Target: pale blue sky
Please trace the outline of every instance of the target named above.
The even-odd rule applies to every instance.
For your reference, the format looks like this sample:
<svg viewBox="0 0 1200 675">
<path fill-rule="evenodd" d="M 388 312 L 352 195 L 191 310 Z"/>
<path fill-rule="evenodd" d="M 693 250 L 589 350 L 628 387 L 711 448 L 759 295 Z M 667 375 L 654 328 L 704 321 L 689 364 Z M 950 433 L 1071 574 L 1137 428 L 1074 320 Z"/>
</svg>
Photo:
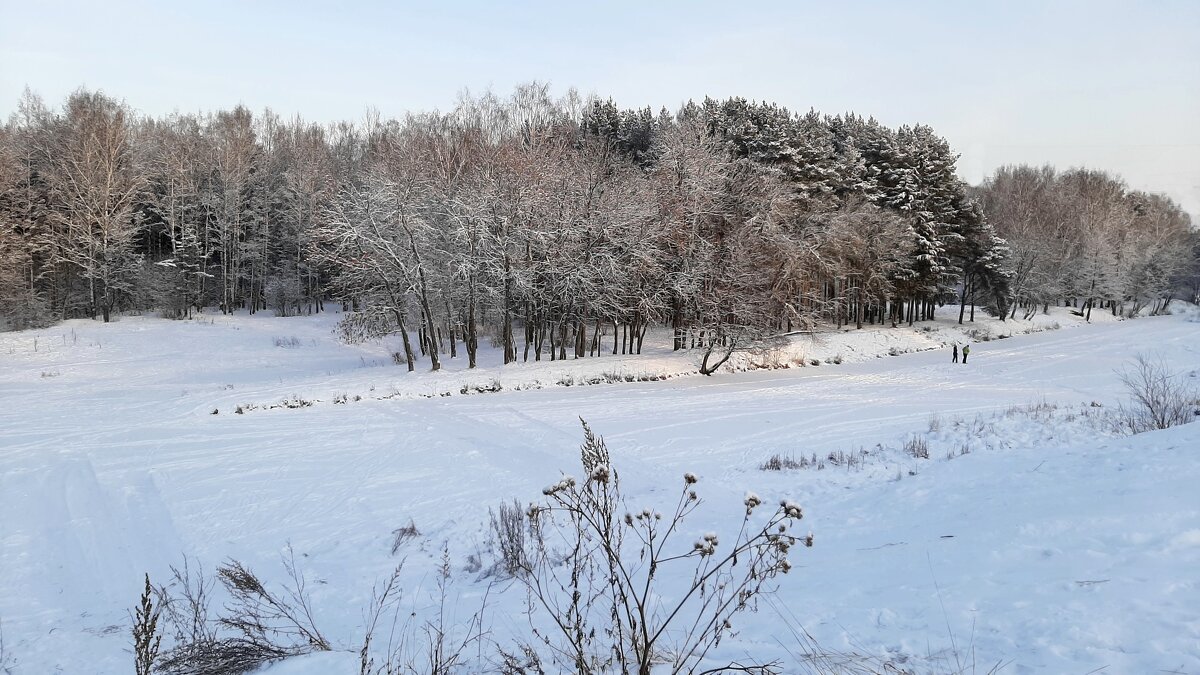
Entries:
<svg viewBox="0 0 1200 675">
<path fill-rule="evenodd" d="M 12 112 L 26 84 L 55 106 L 80 84 L 106 91 L 147 114 L 207 110 L 243 104 L 316 120 L 359 119 L 369 106 L 391 116 L 410 110 L 450 107 L 460 89 L 509 91 L 514 84 L 537 79 L 615 99 L 622 106 L 676 107 L 688 98 L 740 96 L 774 101 L 797 110 L 855 111 L 891 124 L 929 123 L 961 153 L 960 174 L 975 183 L 999 164 L 1023 162 L 1101 168 L 1121 173 L 1133 187 L 1166 192 L 1200 215 L 1200 0 L 1149 2 L 614 2 L 610 3 L 426 2 L 153 2 L 149 0 L 38 1 L 0 0 L 0 117 Z"/>
</svg>

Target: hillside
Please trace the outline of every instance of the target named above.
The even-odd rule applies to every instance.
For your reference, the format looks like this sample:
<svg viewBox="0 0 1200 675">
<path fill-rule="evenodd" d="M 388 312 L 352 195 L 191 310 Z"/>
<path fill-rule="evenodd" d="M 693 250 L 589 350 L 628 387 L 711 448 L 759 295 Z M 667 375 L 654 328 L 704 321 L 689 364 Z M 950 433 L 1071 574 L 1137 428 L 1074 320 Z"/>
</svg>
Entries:
<svg viewBox="0 0 1200 675">
<path fill-rule="evenodd" d="M 1079 325 L 1062 311 L 1037 323 L 1062 329 L 974 342 L 969 364 L 951 364 L 947 342 L 966 338 L 950 320 L 905 328 L 805 336 L 759 365 L 820 361 L 822 365 L 697 376 L 693 354 L 676 354 L 649 337 L 645 356 L 502 366 L 491 349 L 478 372 L 407 373 L 390 362 L 390 343 L 342 346 L 330 335 L 334 318 L 209 317 L 185 323 L 134 317 L 110 324 L 74 320 L 50 329 L 0 335 L 0 553 L 0 610 L 7 663 L 13 673 L 130 673 L 128 625 L 145 571 L 159 583 L 186 557 L 210 571 L 227 559 L 238 559 L 273 584 L 285 578 L 279 555 L 290 544 L 309 584 L 318 623 L 339 653 L 298 658 L 271 672 L 357 673 L 363 618 L 373 587 L 402 560 L 403 610 L 422 622 L 438 611 L 435 573 L 447 551 L 451 619 L 462 623 L 485 602 L 489 638 L 506 646 L 525 629 L 522 589 L 492 573 L 488 511 L 506 500 L 533 501 L 564 472 L 579 475 L 580 416 L 606 439 L 631 504 L 666 509 L 684 472 L 695 472 L 704 502 L 687 535 L 736 528 L 746 491 L 801 503 L 816 546 L 798 551 L 777 595 L 741 617 L 736 638 L 721 643 L 714 659 L 779 659 L 791 671 L 802 652 L 794 634 L 806 630 L 823 648 L 922 672 L 953 670 L 956 663 L 1007 664 L 1003 672 L 1195 672 L 1200 669 L 1200 588 L 1192 580 L 1200 562 L 1200 423 L 1131 437 L 1117 435 L 1105 418 L 1125 396 L 1115 370 L 1138 354 L 1156 354 L 1184 377 L 1200 373 L 1199 325 L 1179 316 Z M 759 469 L 773 454 L 807 466 L 782 471 Z M 905 442 L 918 437 L 928 444 L 927 460 L 904 452 Z M 985 322 L 990 337 L 1036 327 Z M 412 524 L 418 532 L 393 552 L 394 531 Z M 622 383 L 580 386 L 609 373 Z"/>
</svg>

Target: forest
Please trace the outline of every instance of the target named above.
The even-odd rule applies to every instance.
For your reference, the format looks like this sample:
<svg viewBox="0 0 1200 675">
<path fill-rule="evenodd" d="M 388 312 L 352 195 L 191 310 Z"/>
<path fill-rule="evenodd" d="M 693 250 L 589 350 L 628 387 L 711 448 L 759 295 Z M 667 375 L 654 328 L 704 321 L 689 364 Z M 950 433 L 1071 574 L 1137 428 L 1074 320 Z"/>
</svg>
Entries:
<svg viewBox="0 0 1200 675">
<path fill-rule="evenodd" d="M 532 83 L 503 96 L 462 94 L 453 110 L 321 125 L 244 108 L 152 118 L 99 91 L 78 90 L 57 110 L 29 91 L 0 132 L 0 326 L 17 330 L 85 316 L 109 321 L 121 312 L 152 312 L 182 320 L 201 310 L 289 315 L 319 312 L 331 301 L 345 309 L 339 335 L 349 342 L 396 334 L 404 343 L 396 361 L 412 370 L 423 360 L 436 371 L 444 359 L 464 356 L 473 368 L 481 338 L 504 350 L 504 363 L 639 352 L 648 328 L 672 330 L 674 349 L 704 349 L 704 370 L 718 366 L 733 350 L 788 333 L 824 327 L 913 324 L 944 310 L 970 321 L 977 306 L 999 317 L 1027 317 L 1054 304 L 1131 315 L 1162 312 L 1173 298 L 1200 297 L 1200 236 L 1183 209 L 1165 196 L 1129 189 L 1119 177 L 1094 169 L 1005 166 L 977 187 L 956 177 L 956 153 L 927 125 L 890 127 L 856 114 L 826 115 L 735 98 L 686 103 L 677 110 L 620 109 L 610 100 L 553 94 L 547 84 Z"/>
</svg>

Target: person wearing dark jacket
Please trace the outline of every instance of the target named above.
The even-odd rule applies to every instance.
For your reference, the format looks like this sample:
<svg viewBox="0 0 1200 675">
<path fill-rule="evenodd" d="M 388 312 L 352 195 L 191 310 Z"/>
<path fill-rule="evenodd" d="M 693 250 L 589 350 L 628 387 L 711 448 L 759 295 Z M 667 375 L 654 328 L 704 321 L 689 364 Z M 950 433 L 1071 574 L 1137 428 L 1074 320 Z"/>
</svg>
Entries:
<svg viewBox="0 0 1200 675">
<path fill-rule="evenodd" d="M 957 343 L 953 343 L 953 352 L 952 363 L 958 363 L 959 359 L 959 352 Z"/>
</svg>

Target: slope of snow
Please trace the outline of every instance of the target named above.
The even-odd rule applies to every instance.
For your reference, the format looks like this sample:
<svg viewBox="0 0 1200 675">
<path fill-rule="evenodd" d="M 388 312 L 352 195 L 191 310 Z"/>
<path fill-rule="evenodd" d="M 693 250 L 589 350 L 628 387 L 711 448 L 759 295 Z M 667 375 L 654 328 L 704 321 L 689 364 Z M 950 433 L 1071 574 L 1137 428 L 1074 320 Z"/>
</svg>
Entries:
<svg viewBox="0 0 1200 675">
<path fill-rule="evenodd" d="M 228 557 L 239 559 L 272 583 L 284 578 L 278 557 L 289 542 L 310 581 L 319 624 L 340 649 L 356 650 L 372 586 L 404 558 L 405 601 L 420 618 L 434 610 L 433 579 L 444 545 L 451 556 L 454 613 L 466 618 L 489 593 L 489 627 L 497 640 L 522 631 L 522 593 L 466 568 L 472 554 L 489 563 L 487 509 L 506 499 L 532 500 L 563 471 L 578 473 L 579 415 L 606 438 L 632 502 L 661 506 L 685 470 L 697 472 L 705 505 L 691 523 L 699 531 L 725 531 L 738 519 L 745 490 L 802 502 L 818 545 L 793 557 L 797 566 L 770 605 L 741 619 L 739 639 L 724 643 L 719 657 L 792 660 L 801 626 L 828 649 L 855 652 L 919 669 L 953 665 L 955 655 L 1016 672 L 1200 672 L 1200 424 L 1130 438 L 1113 435 L 1101 419 L 1123 396 L 1114 370 L 1137 353 L 1158 353 L 1181 373 L 1200 371 L 1200 328 L 1180 316 L 1101 323 L 974 344 L 970 364 L 951 364 L 944 343 L 964 337 L 948 316 L 925 331 L 903 329 L 837 333 L 794 345 L 782 359 L 842 357 L 843 364 L 585 387 L 553 386 L 607 372 L 684 375 L 695 357 L 647 343 L 648 355 L 499 367 L 489 349 L 482 372 L 405 373 L 391 364 L 386 345 L 339 346 L 330 335 L 332 318 L 215 317 L 211 323 L 129 319 L 108 326 L 79 320 L 48 330 L 0 335 L 0 619 L 13 673 L 128 673 L 128 616 L 146 572 L 159 581 L 187 555 L 210 570 Z M 349 652 L 279 663 L 271 673 L 357 673 L 357 655 Z M 767 473 L 757 466 L 773 454 L 822 459 L 826 467 Z M 495 379 L 535 390 L 462 397 L 462 385 Z M 231 413 L 238 404 L 267 405 L 288 399 L 322 399 L 311 407 Z M 912 459 L 900 447 L 917 433 L 929 438 L 930 459 Z M 421 533 L 393 556 L 391 532 L 412 521 Z M 827 456 L 862 450 L 862 466 L 834 466 Z M 1064 311 L 1039 322 L 1072 322 Z M 332 404 L 341 393 L 360 401 Z"/>
</svg>

